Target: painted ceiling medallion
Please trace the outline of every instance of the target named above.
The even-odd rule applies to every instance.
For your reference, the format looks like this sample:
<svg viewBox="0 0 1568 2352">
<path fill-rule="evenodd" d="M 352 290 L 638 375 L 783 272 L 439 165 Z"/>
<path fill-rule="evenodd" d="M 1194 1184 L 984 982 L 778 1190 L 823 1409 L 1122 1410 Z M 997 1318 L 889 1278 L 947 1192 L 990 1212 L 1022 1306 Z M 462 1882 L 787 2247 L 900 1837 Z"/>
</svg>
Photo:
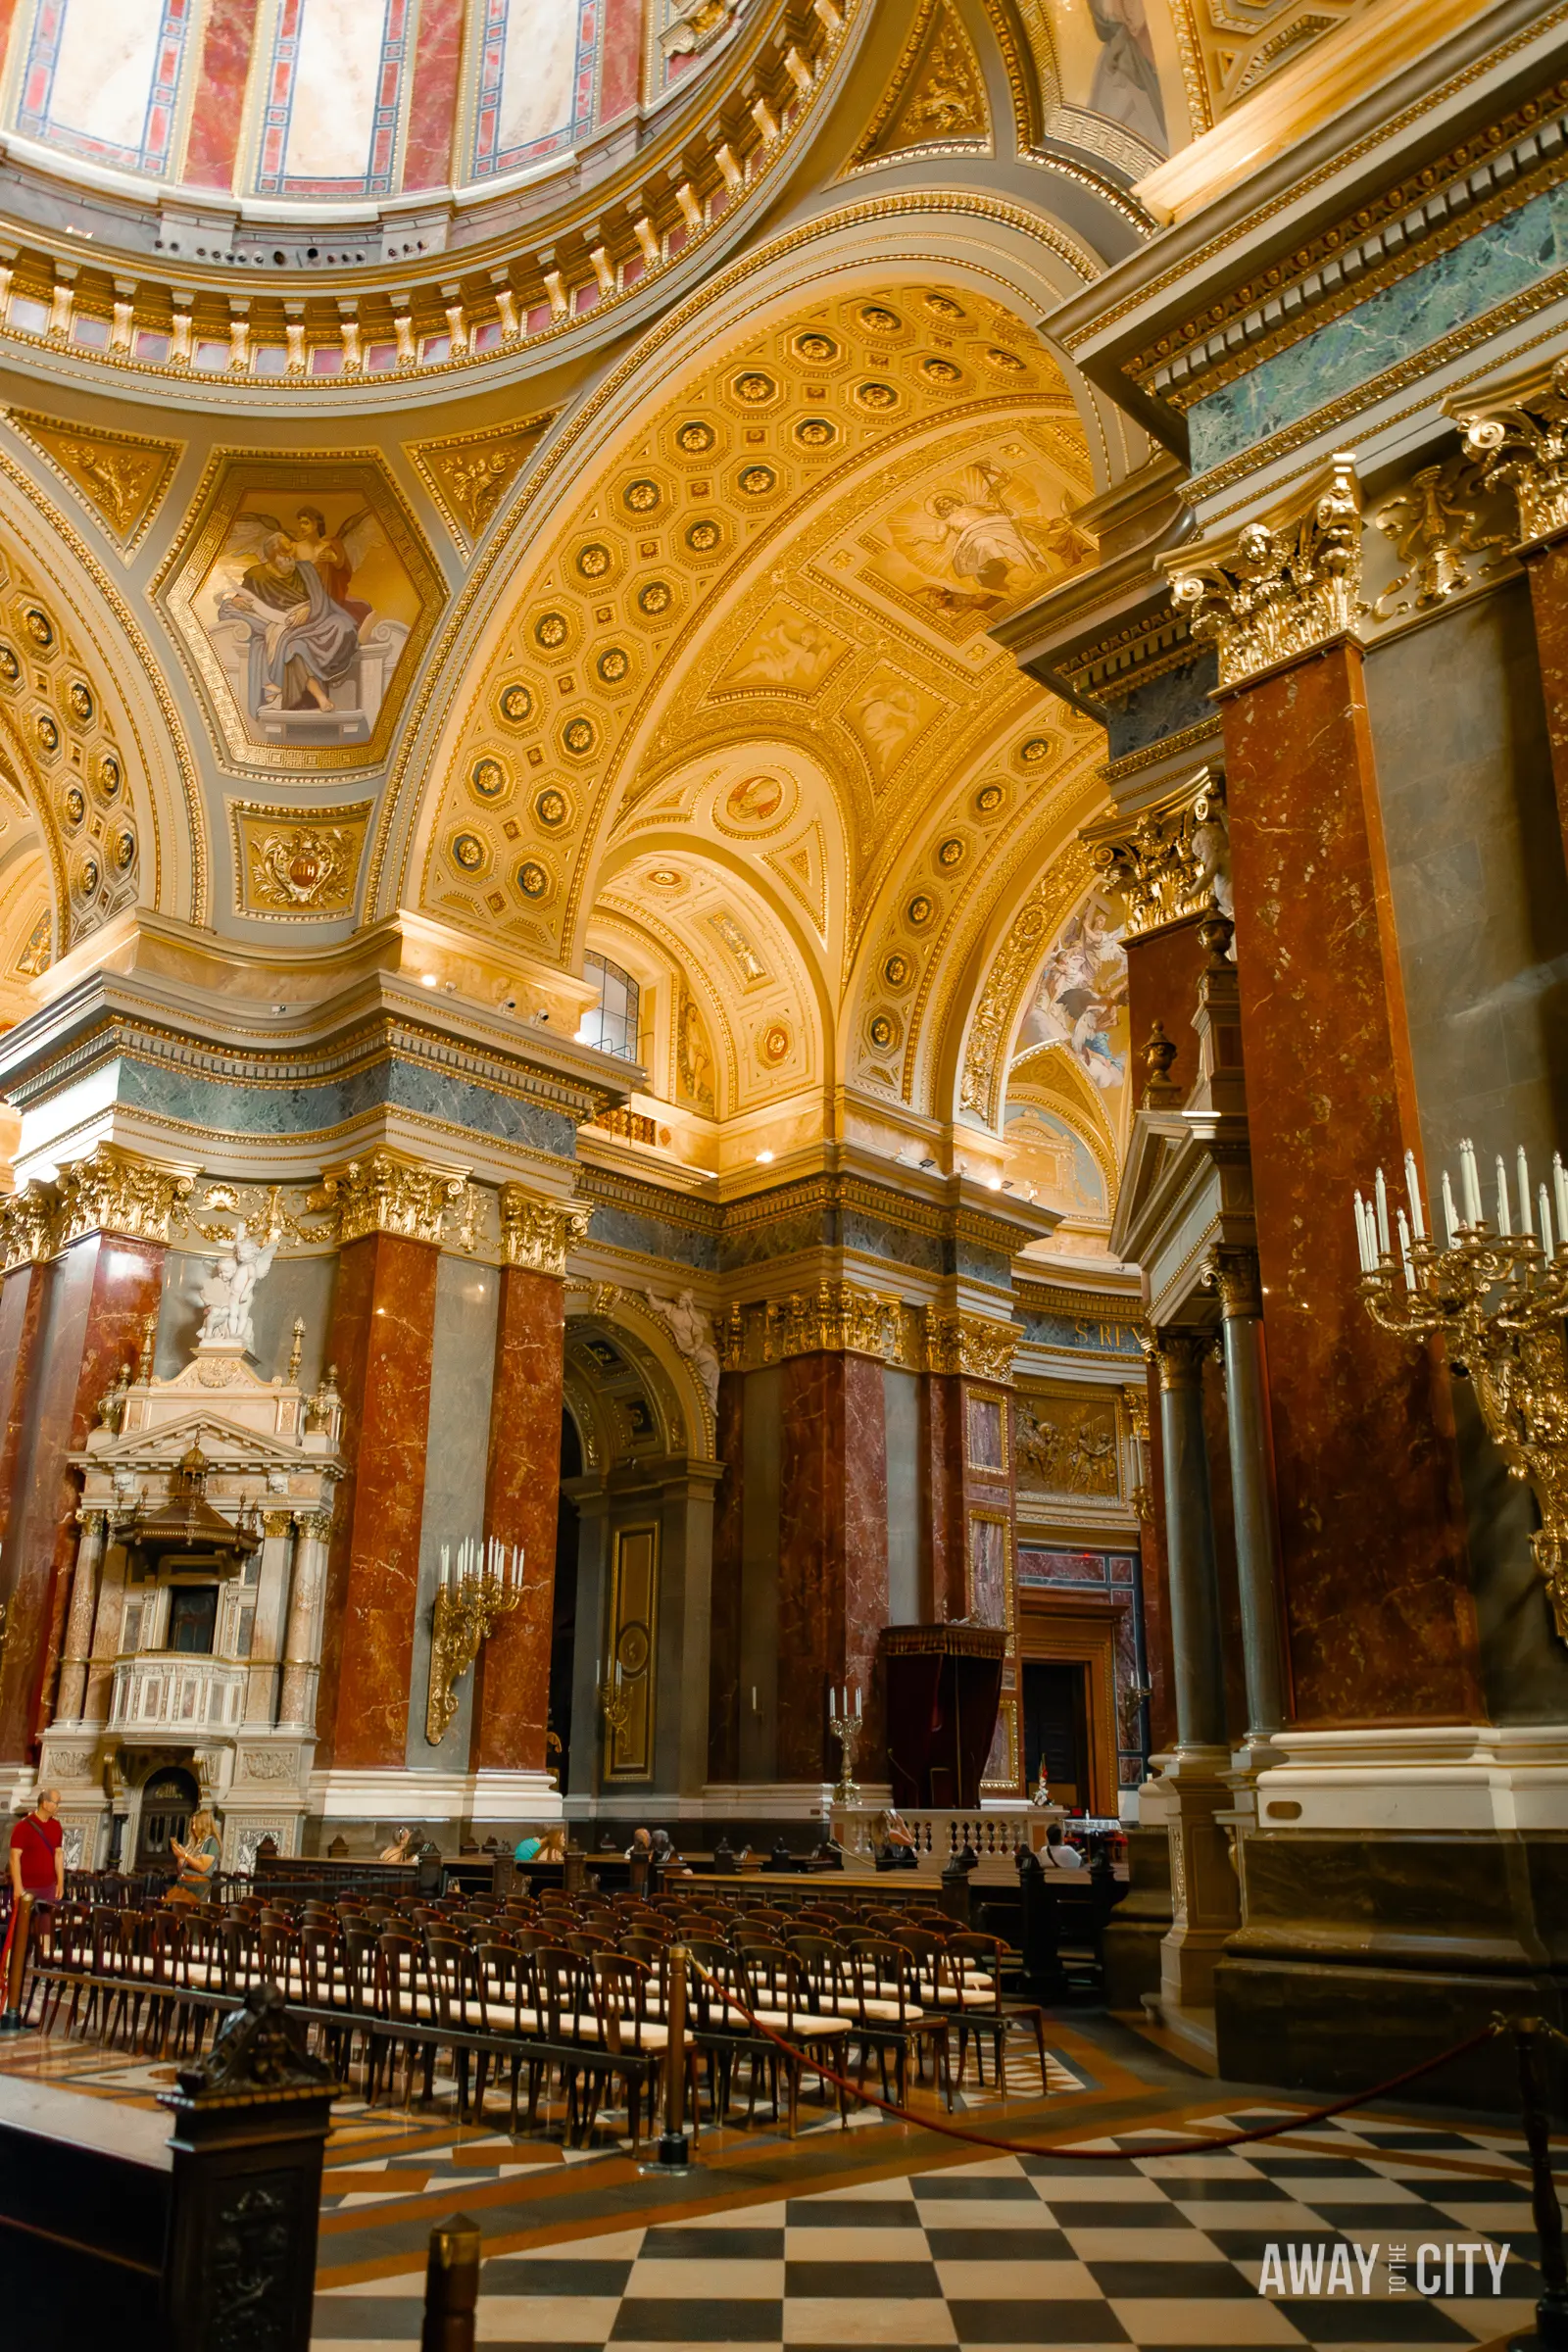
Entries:
<svg viewBox="0 0 1568 2352">
<path fill-rule="evenodd" d="M 378 459 L 353 456 L 254 459 L 220 451 L 214 458 L 190 517 L 153 585 L 194 669 L 228 759 L 238 767 L 329 769 L 383 760 L 409 689 L 445 600 L 443 577 Z"/>
<path fill-rule="evenodd" d="M 776 1067 L 788 1059 L 792 1047 L 792 1036 L 788 1025 L 782 1021 L 774 1021 L 763 1030 L 759 1042 L 761 1058 L 769 1067 Z"/>
<path fill-rule="evenodd" d="M 228 804 L 234 852 L 234 912 L 276 919 L 321 919 L 351 914 L 372 804 L 368 801 L 342 808 L 288 808 L 231 800 Z"/>
<path fill-rule="evenodd" d="M 948 296 L 935 292 L 929 292 L 924 297 L 924 307 L 930 314 L 948 323 L 956 323 L 964 320 L 966 314 L 959 304 Z"/>
<path fill-rule="evenodd" d="M 755 407 L 767 404 L 776 397 L 778 388 L 774 378 L 761 370 L 748 370 L 735 379 L 732 388 L 736 397 L 746 405 Z"/>
<path fill-rule="evenodd" d="M 1002 805 L 1004 797 L 1003 787 L 995 782 L 982 787 L 975 797 L 973 805 L 978 814 L 987 815 L 995 812 Z"/>
<path fill-rule="evenodd" d="M 465 872 L 475 873 L 481 870 L 485 862 L 484 845 L 478 836 L 470 832 L 462 832 L 453 837 L 451 852 L 455 863 Z"/>
<path fill-rule="evenodd" d="M 677 446 L 687 455 L 700 456 L 709 453 L 714 446 L 716 437 L 712 426 L 702 420 L 691 420 L 680 427 L 676 435 Z"/>
<path fill-rule="evenodd" d="M 718 548 L 723 536 L 721 526 L 710 517 L 704 517 L 693 521 L 685 531 L 685 543 L 694 554 L 703 555 L 710 554 Z"/>
<path fill-rule="evenodd" d="M 595 580 L 604 578 L 612 568 L 612 557 L 609 549 L 601 543 L 595 542 L 586 545 L 579 550 L 576 559 L 576 568 L 584 579 Z"/>
<path fill-rule="evenodd" d="M 571 805 L 564 793 L 558 786 L 550 786 L 540 792 L 533 803 L 537 821 L 548 830 L 559 831 L 567 824 L 571 813 Z"/>
<path fill-rule="evenodd" d="M 862 408 L 875 413 L 887 413 L 898 406 L 901 397 L 896 385 L 880 380 L 867 380 L 857 387 L 856 399 Z"/>
<path fill-rule="evenodd" d="M 743 495 L 750 497 L 761 497 L 772 491 L 777 485 L 778 477 L 773 467 L 764 464 L 757 464 L 743 468 L 738 477 L 738 486 Z"/>
<path fill-rule="evenodd" d="M 1029 766 L 1041 764 L 1051 757 L 1053 746 L 1048 738 L 1035 737 L 1027 740 L 1021 745 L 1017 756 L 1022 764 Z"/>
<path fill-rule="evenodd" d="M 536 643 L 547 652 L 558 651 L 566 644 L 569 633 L 569 623 L 562 612 L 551 611 L 541 615 L 535 624 L 533 633 Z"/>
<path fill-rule="evenodd" d="M 0 678 L 11 685 L 17 683 L 21 675 L 21 667 L 19 659 L 14 649 L 8 644 L 0 642 Z"/>
<path fill-rule="evenodd" d="M 568 719 L 562 731 L 563 747 L 575 758 L 587 757 L 596 748 L 598 733 L 593 721 L 585 715 L 580 714 Z"/>
<path fill-rule="evenodd" d="M 672 591 L 666 583 L 658 580 L 647 583 L 639 592 L 637 599 L 638 608 L 646 615 L 657 618 L 668 611 L 673 601 Z"/>
<path fill-rule="evenodd" d="M 890 987 L 900 989 L 907 986 L 913 976 L 915 967 L 911 958 L 901 952 L 895 952 L 886 958 L 883 965 L 883 978 Z"/>
<path fill-rule="evenodd" d="M 819 417 L 804 417 L 798 421 L 794 429 L 797 442 L 808 449 L 820 450 L 833 446 L 838 438 L 838 427 L 832 420 Z"/>
<path fill-rule="evenodd" d="M 600 654 L 595 664 L 597 673 L 601 680 L 608 685 L 618 685 L 627 677 L 630 666 L 629 657 L 623 649 L 611 646 Z"/>
<path fill-rule="evenodd" d="M 648 515 L 657 511 L 662 502 L 662 493 L 658 482 L 644 478 L 637 478 L 628 483 L 622 493 L 623 503 L 630 512 L 639 515 Z"/>
<path fill-rule="evenodd" d="M 500 698 L 499 706 L 502 717 L 511 725 L 523 725 L 532 718 L 534 710 L 534 698 L 528 686 L 514 682 L 504 688 Z"/>
<path fill-rule="evenodd" d="M 896 313 L 884 306 L 867 304 L 861 307 L 858 316 L 861 326 L 869 333 L 876 335 L 887 335 L 903 332 L 905 322 Z"/>
<path fill-rule="evenodd" d="M 517 887 L 524 897 L 531 901 L 539 901 L 545 897 L 550 887 L 550 878 L 546 868 L 538 860 L 524 860 L 517 870 Z"/>
<path fill-rule="evenodd" d="M 509 787 L 509 776 L 501 761 L 493 758 L 483 758 L 475 762 L 470 771 L 469 782 L 474 795 L 483 802 L 493 804 L 505 797 Z"/>
</svg>

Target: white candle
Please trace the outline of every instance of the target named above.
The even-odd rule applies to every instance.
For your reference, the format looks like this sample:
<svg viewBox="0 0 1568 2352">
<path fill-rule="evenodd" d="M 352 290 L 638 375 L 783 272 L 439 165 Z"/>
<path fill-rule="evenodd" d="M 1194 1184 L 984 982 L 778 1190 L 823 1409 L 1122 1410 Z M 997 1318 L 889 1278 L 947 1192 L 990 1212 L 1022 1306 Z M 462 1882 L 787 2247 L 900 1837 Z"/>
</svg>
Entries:
<svg viewBox="0 0 1568 2352">
<path fill-rule="evenodd" d="M 1375 1239 L 1370 1208 L 1358 1190 L 1354 1197 L 1354 1210 L 1359 1260 L 1362 1273 L 1369 1273 L 1375 1269 L 1376 1259 Z"/>
<path fill-rule="evenodd" d="M 857 1686 L 855 1713 L 858 1721 L 863 1718 L 863 1691 Z"/>
<path fill-rule="evenodd" d="M 1464 1205 L 1464 1222 L 1467 1227 L 1478 1226 L 1483 1221 L 1474 1142 L 1465 1138 L 1460 1144 L 1461 1189 Z"/>
<path fill-rule="evenodd" d="M 1544 1254 L 1549 1259 L 1553 1252 L 1552 1227 L 1546 1186 L 1543 1181 L 1538 1188 L 1538 1204 L 1541 1242 Z"/>
<path fill-rule="evenodd" d="M 1378 1244 L 1380 1258 L 1388 1258 L 1391 1253 L 1391 1245 L 1386 1182 L 1381 1167 L 1376 1170 L 1374 1188 Z"/>
<path fill-rule="evenodd" d="M 1520 1216 L 1520 1231 L 1526 1237 L 1531 1236 L 1531 1198 L 1528 1167 L 1525 1151 L 1522 1145 L 1517 1150 L 1517 1164 Z"/>
<path fill-rule="evenodd" d="M 1568 1174 L 1565 1170 L 1560 1152 L 1553 1154 L 1552 1176 L 1557 1231 L 1561 1240 L 1568 1241 Z"/>
<path fill-rule="evenodd" d="M 1455 1248 L 1457 1237 L 1457 1219 L 1450 1181 L 1446 1170 L 1444 1170 L 1442 1182 L 1442 1195 L 1447 1249 Z"/>
<path fill-rule="evenodd" d="M 1495 1159 L 1497 1210 L 1497 1232 L 1501 1237 L 1511 1234 L 1510 1209 L 1505 1164 L 1499 1153 Z"/>
<path fill-rule="evenodd" d="M 830 1686 L 829 1699 L 830 1707 L 830 1720 L 838 1720 L 841 1714 L 836 1687 Z"/>
<path fill-rule="evenodd" d="M 1405 1173 L 1411 1224 L 1414 1237 L 1418 1242 L 1427 1239 L 1424 1213 L 1413 1151 L 1407 1150 L 1405 1155 Z"/>
<path fill-rule="evenodd" d="M 1404 1211 L 1401 1207 L 1396 1213 L 1400 1259 L 1403 1267 L 1406 1288 L 1409 1293 L 1416 1289 L 1415 1274 L 1410 1246 L 1410 1233 Z"/>
<path fill-rule="evenodd" d="M 450 1546 L 442 1545 L 440 1551 L 440 1583 L 443 1588 L 448 1587 L 450 1572 Z"/>
</svg>

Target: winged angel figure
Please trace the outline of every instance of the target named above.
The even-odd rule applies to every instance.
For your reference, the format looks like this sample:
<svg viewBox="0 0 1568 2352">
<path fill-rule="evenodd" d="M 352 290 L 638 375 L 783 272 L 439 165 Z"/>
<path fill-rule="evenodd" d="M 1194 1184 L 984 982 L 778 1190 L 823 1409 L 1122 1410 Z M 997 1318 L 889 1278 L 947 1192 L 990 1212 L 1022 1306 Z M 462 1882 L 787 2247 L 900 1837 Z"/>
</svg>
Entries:
<svg viewBox="0 0 1568 2352">
<path fill-rule="evenodd" d="M 973 583 L 989 603 L 1036 578 L 1053 561 L 1070 568 L 1094 542 L 1065 516 L 1052 517 L 1039 507 L 1025 479 L 983 461 L 961 468 L 925 499 L 922 512 L 914 517 L 906 513 L 890 517 L 889 530 L 896 548 L 908 564 L 951 601 L 953 583 Z"/>
<path fill-rule="evenodd" d="M 218 619 L 237 623 L 245 633 L 248 712 L 254 717 L 276 710 L 333 710 L 332 689 L 355 671 L 362 626 L 373 608 L 348 593 L 356 570 L 372 549 L 377 526 L 368 509 L 360 510 L 330 534 L 319 510 L 301 508 L 290 530 L 274 514 L 247 512 L 236 516 L 215 574 Z"/>
</svg>

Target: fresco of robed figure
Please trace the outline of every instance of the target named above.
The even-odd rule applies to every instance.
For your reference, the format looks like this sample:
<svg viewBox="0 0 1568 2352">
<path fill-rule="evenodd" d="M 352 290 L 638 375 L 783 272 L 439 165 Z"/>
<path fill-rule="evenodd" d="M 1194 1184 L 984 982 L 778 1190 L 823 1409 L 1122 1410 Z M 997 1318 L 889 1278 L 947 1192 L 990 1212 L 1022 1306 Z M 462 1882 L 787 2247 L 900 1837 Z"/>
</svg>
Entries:
<svg viewBox="0 0 1568 2352">
<path fill-rule="evenodd" d="M 295 507 L 267 493 L 245 496 L 194 604 L 253 739 L 348 744 L 368 739 L 418 611 L 417 595 L 378 517 L 368 506 L 325 498 Z"/>
</svg>

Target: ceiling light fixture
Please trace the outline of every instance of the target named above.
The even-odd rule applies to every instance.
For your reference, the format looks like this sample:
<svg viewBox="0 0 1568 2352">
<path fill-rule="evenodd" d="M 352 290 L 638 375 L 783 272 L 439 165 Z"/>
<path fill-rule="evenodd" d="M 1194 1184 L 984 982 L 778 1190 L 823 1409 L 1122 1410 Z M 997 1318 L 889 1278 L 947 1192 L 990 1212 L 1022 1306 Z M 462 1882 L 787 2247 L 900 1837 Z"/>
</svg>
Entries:
<svg viewBox="0 0 1568 2352">
<path fill-rule="evenodd" d="M 421 985 L 427 988 L 435 988 L 438 984 L 438 976 L 433 973 L 423 973 L 421 977 Z"/>
</svg>

